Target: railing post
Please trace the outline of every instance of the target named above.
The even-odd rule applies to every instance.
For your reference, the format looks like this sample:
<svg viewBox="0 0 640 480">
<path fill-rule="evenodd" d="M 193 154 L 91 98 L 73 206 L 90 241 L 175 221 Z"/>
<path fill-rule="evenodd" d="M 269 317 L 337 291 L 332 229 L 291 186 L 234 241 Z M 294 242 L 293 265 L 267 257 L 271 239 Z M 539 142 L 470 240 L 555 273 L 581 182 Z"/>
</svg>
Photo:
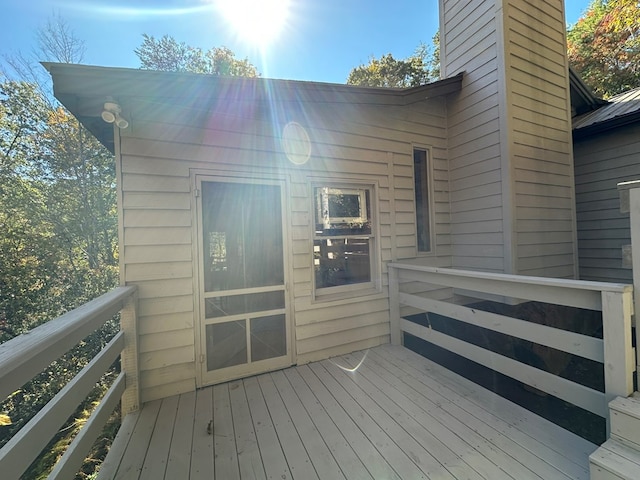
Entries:
<svg viewBox="0 0 640 480">
<path fill-rule="evenodd" d="M 620 209 L 622 213 L 629 213 L 630 217 L 630 234 L 631 238 L 630 253 L 631 259 L 625 258 L 628 251 L 623 249 L 623 265 L 631 267 L 634 289 L 634 320 L 636 343 L 636 370 L 640 376 L 640 323 L 638 319 L 640 315 L 640 181 L 632 181 L 618 184 L 618 188 L 620 195 L 621 208 Z"/>
<path fill-rule="evenodd" d="M 121 359 L 122 369 L 125 374 L 125 391 L 122 397 L 122 403 L 121 408 L 123 417 L 127 414 L 138 410 L 140 405 L 139 382 L 138 347 L 137 316 L 137 292 L 130 296 L 121 311 L 120 319 L 121 329 L 125 335 L 125 345 L 121 355 Z"/>
<path fill-rule="evenodd" d="M 388 266 L 389 286 L 389 299 L 390 321 L 390 327 L 391 345 L 402 345 L 402 333 L 400 327 L 400 314 L 399 291 L 399 287 L 398 270 L 392 266 Z"/>
<path fill-rule="evenodd" d="M 628 397 L 633 391 L 633 373 L 635 369 L 635 362 L 632 341 L 631 316 L 632 312 L 632 291 L 630 289 L 623 292 L 602 292 L 602 311 L 604 350 L 604 365 L 605 399 L 606 405 L 617 396 Z M 609 418 L 607 418 L 607 435 L 609 435 Z"/>
</svg>

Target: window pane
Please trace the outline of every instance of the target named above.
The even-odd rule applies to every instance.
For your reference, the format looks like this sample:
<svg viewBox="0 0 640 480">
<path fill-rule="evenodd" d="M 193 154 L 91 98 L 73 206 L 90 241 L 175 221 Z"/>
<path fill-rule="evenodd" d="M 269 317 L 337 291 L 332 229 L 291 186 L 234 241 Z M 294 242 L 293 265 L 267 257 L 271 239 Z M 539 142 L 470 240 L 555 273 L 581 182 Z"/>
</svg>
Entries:
<svg viewBox="0 0 640 480">
<path fill-rule="evenodd" d="M 315 215 L 316 235 L 324 236 L 337 235 L 354 235 L 371 234 L 370 191 L 365 188 L 336 188 L 324 186 L 314 188 L 315 200 L 316 204 Z"/>
<path fill-rule="evenodd" d="M 266 292 L 219 297 L 205 299 L 205 318 L 217 318 L 232 315 L 261 311 L 283 309 L 285 308 L 285 298 L 284 291 L 276 291 L 272 292 Z"/>
<path fill-rule="evenodd" d="M 322 288 L 367 282 L 371 282 L 370 251 L 370 238 L 349 238 L 347 239 L 323 239 L 314 241 L 314 263 L 316 288 Z"/>
<path fill-rule="evenodd" d="M 414 149 L 414 171 L 416 210 L 416 219 L 418 246 L 418 252 L 427 252 L 431 251 L 431 237 L 430 222 L 429 199 L 429 186 L 427 150 Z"/>
<path fill-rule="evenodd" d="M 210 325 L 206 325 L 207 361 L 207 367 L 208 371 L 224 368 L 245 363 L 247 362 L 246 322 L 242 320 Z"/>
<path fill-rule="evenodd" d="M 286 354 L 286 336 L 285 315 L 276 315 L 265 317 L 250 319 L 251 337 L 251 358 L 253 362 L 282 356 Z"/>
</svg>

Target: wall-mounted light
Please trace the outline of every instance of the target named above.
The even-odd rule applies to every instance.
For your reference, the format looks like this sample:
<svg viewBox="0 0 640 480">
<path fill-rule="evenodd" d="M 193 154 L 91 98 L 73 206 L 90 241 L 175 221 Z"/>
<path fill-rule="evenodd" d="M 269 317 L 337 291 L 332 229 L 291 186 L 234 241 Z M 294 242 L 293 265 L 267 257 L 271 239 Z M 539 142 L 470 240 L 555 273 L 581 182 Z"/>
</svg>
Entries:
<svg viewBox="0 0 640 480">
<path fill-rule="evenodd" d="M 103 110 L 101 116 L 104 121 L 108 123 L 115 123 L 116 126 L 121 129 L 126 129 L 130 123 L 126 119 L 121 116 L 121 109 L 120 105 L 111 100 L 109 100 L 104 103 Z"/>
</svg>

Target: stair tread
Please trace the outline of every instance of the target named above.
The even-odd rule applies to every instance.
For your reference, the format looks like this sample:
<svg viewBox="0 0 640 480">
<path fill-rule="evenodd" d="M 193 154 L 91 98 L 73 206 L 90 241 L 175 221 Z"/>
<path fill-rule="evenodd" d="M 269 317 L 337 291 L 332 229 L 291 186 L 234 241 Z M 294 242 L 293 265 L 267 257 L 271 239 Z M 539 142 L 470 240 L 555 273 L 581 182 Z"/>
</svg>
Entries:
<svg viewBox="0 0 640 480">
<path fill-rule="evenodd" d="M 640 451 L 636 450 L 613 439 L 609 439 L 604 444 L 591 454 L 589 458 L 591 463 L 599 467 L 614 473 L 622 478 L 635 479 L 640 478 Z"/>
<path fill-rule="evenodd" d="M 609 403 L 609 408 L 616 411 L 621 412 L 634 417 L 640 419 L 640 398 L 634 397 L 617 397 Z"/>
</svg>

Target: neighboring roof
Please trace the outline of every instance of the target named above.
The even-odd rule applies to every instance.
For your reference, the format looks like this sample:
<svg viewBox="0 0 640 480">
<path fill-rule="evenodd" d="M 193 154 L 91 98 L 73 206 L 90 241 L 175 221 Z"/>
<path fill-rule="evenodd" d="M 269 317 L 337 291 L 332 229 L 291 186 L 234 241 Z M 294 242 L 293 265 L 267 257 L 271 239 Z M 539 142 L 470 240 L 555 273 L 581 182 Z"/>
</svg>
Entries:
<svg viewBox="0 0 640 480">
<path fill-rule="evenodd" d="M 259 78 L 225 77 L 179 72 L 167 72 L 58 63 L 42 63 L 53 78 L 54 94 L 59 101 L 108 148 L 113 151 L 113 127 L 100 119 L 105 100 L 110 97 L 121 104 L 124 110 L 129 100 L 144 98 L 169 104 L 184 106 L 197 111 L 206 112 L 210 105 L 226 99 L 231 103 L 242 100 L 272 104 L 289 102 L 304 103 L 339 103 L 385 105 L 407 105 L 430 98 L 458 92 L 461 88 L 463 74 L 417 87 L 402 89 L 365 87 L 337 84 Z"/>
<path fill-rule="evenodd" d="M 590 88 L 586 85 L 578 74 L 573 68 L 569 67 L 570 96 L 573 115 L 581 115 L 599 108 L 608 102 L 595 96 L 592 92 Z"/>
<path fill-rule="evenodd" d="M 609 129 L 636 122 L 640 122 L 640 87 L 619 94 L 609 99 L 608 103 L 597 110 L 574 118 L 573 125 L 574 138 L 602 132 Z"/>
</svg>

